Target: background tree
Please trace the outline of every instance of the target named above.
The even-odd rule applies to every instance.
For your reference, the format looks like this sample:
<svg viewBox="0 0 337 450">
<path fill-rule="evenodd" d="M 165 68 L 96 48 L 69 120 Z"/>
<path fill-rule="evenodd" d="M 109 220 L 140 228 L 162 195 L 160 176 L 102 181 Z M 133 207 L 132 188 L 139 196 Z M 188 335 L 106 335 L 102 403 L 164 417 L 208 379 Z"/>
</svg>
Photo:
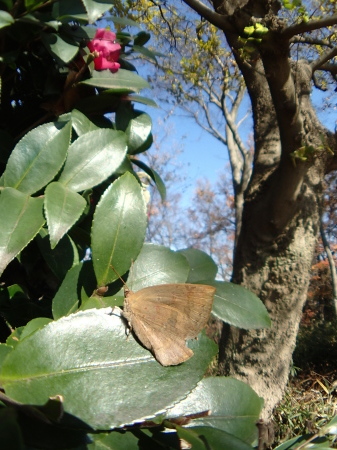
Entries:
<svg viewBox="0 0 337 450">
<path fill-rule="evenodd" d="M 249 382 L 265 399 L 265 418 L 269 417 L 271 411 L 281 397 L 288 378 L 289 367 L 310 277 L 312 259 L 321 217 L 324 175 L 335 169 L 336 136 L 318 118 L 311 96 L 312 88 L 334 89 L 336 70 L 335 26 L 337 22 L 334 2 L 288 2 L 242 1 L 228 2 L 219 0 L 207 3 L 199 0 L 183 0 L 186 4 L 201 17 L 201 22 L 186 19 L 188 33 L 182 37 L 180 28 L 175 26 L 175 20 L 182 20 L 178 2 L 164 2 L 157 13 L 167 25 L 167 35 L 178 30 L 176 42 L 186 46 L 192 39 L 194 44 L 201 44 L 193 59 L 183 62 L 183 66 L 189 67 L 189 80 L 172 70 L 182 88 L 179 100 L 183 100 L 187 81 L 197 95 L 190 96 L 186 92 L 186 100 L 202 97 L 205 92 L 195 60 L 199 60 L 211 70 L 201 74 L 227 93 L 228 79 L 235 83 L 234 93 L 239 96 L 242 75 L 251 102 L 254 134 L 253 170 L 250 177 L 249 153 L 243 149 L 230 119 L 224 125 L 231 131 L 226 137 L 226 143 L 233 139 L 243 161 L 240 165 L 232 158 L 233 175 L 239 167 L 243 200 L 242 228 L 239 232 L 234 260 L 233 280 L 249 288 L 262 298 L 272 317 L 273 327 L 270 332 L 248 332 L 229 329 L 225 326 L 223 331 L 220 361 L 224 371 Z M 218 42 L 218 52 L 202 51 L 213 37 L 204 30 L 204 20 L 223 32 L 228 46 L 226 51 Z M 146 2 L 149 10 L 155 11 L 156 2 Z M 212 102 L 213 96 L 208 92 L 207 105 Z M 218 76 L 223 67 L 228 77 Z M 220 68 L 212 78 L 215 63 Z M 226 120 L 225 108 L 221 109 Z"/>
<path fill-rule="evenodd" d="M 148 220 L 147 237 L 148 241 L 175 248 L 184 248 L 193 247 L 204 251 L 212 257 L 218 266 L 218 278 L 224 280 L 229 280 L 231 275 L 233 247 L 235 235 L 234 198 L 228 189 L 227 174 L 222 174 L 214 186 L 206 179 L 197 179 L 194 194 L 190 201 L 186 199 L 182 202 L 181 192 L 185 190 L 184 172 L 185 168 L 178 164 L 179 149 L 172 151 L 172 146 L 169 154 L 165 149 L 165 141 L 155 139 L 155 146 L 148 153 L 146 158 L 149 166 L 159 172 L 165 184 L 166 196 L 164 200 L 147 175 L 142 179 L 146 190 L 148 190 Z"/>
</svg>

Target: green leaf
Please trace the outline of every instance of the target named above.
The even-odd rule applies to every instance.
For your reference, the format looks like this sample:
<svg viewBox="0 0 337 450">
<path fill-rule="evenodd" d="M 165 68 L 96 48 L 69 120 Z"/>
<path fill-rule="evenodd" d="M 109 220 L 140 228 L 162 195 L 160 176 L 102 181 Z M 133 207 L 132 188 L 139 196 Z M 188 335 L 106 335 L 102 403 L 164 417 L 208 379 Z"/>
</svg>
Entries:
<svg viewBox="0 0 337 450">
<path fill-rule="evenodd" d="M 83 212 L 87 204 L 85 200 L 82 196 L 70 189 L 64 186 L 59 182 L 53 182 L 48 185 L 45 191 L 45 196 L 44 207 L 50 238 L 51 248 L 54 249 L 60 240 L 77 221 Z"/>
<path fill-rule="evenodd" d="M 46 325 L 52 321 L 53 320 L 45 317 L 41 317 L 43 318 L 36 318 L 30 321 L 23 329 L 21 333 L 20 338 L 21 340 L 32 334 Z"/>
<path fill-rule="evenodd" d="M 198 446 L 193 445 L 193 450 L 206 450 L 211 449 L 218 450 L 216 449 L 229 450 L 251 450 L 254 448 L 244 442 L 240 439 L 225 432 L 221 430 L 202 426 L 204 427 L 197 427 L 193 428 L 185 429 L 181 427 L 177 427 L 177 431 L 179 436 L 189 442 L 194 438 L 194 439 L 198 438 Z"/>
<path fill-rule="evenodd" d="M 6 345 L 11 346 L 13 349 L 19 343 L 21 336 L 21 334 L 24 328 L 24 326 L 23 326 L 16 328 L 7 339 L 6 341 Z"/>
<path fill-rule="evenodd" d="M 185 283 L 188 277 L 189 267 L 185 257 L 179 253 L 162 246 L 145 243 L 137 259 L 131 268 L 127 283 L 129 288 L 135 291 L 137 291 L 145 287 L 169 283 Z"/>
<path fill-rule="evenodd" d="M 39 231 L 45 222 L 42 211 L 43 203 L 43 198 L 32 198 L 12 188 L 6 188 L 2 190 L 0 197 L 0 275 L 9 263 L 35 236 Z"/>
<path fill-rule="evenodd" d="M 145 47 L 137 45 L 134 45 L 133 47 L 133 51 L 137 53 L 139 53 L 146 57 L 150 59 L 154 62 L 157 62 L 156 53 L 152 51 Z"/>
<path fill-rule="evenodd" d="M 1 343 L 0 344 L 0 368 L 7 355 L 13 350 L 13 347 L 7 344 Z"/>
<path fill-rule="evenodd" d="M 330 422 L 326 424 L 321 428 L 321 432 L 325 434 L 337 435 L 337 416 L 335 416 Z"/>
<path fill-rule="evenodd" d="M 200 250 L 192 248 L 187 249 L 179 250 L 179 253 L 183 254 L 189 263 L 190 269 L 189 275 L 187 281 L 189 283 L 197 283 L 206 280 L 214 280 L 216 276 L 218 270 L 217 266 L 211 257 L 204 252 Z"/>
<path fill-rule="evenodd" d="M 42 188 L 54 178 L 64 163 L 70 140 L 71 130 L 71 122 L 66 125 L 54 122 L 45 124 L 33 129 L 24 136 L 15 147 L 8 161 L 4 175 L 4 187 L 12 187 L 28 194 L 33 194 Z"/>
<path fill-rule="evenodd" d="M 0 11 L 0 29 L 11 25 L 14 23 L 14 19 L 12 16 L 12 15 L 5 11 Z"/>
<path fill-rule="evenodd" d="M 146 150 L 150 147 L 152 143 L 152 138 L 149 142 L 149 137 L 151 137 L 152 121 L 148 114 L 135 111 L 135 115 L 133 119 L 129 122 L 128 126 L 125 132 L 127 137 L 128 149 L 128 154 L 134 154 L 142 152 Z"/>
<path fill-rule="evenodd" d="M 78 264 L 69 269 L 52 302 L 52 311 L 54 319 L 58 319 L 62 317 L 70 314 L 74 312 L 78 309 L 79 301 L 79 295 L 78 291 L 79 289 L 78 282 L 80 274 L 83 264 Z"/>
<path fill-rule="evenodd" d="M 126 17 L 108 16 L 104 18 L 108 21 L 110 20 L 115 24 L 120 25 L 123 27 L 129 26 L 132 27 L 140 28 L 140 24 Z"/>
<path fill-rule="evenodd" d="M 26 0 L 24 1 L 25 5 L 25 6 L 28 10 L 40 5 L 45 1 L 43 0 Z"/>
<path fill-rule="evenodd" d="M 78 136 L 81 136 L 91 131 L 98 130 L 99 128 L 92 122 L 81 112 L 75 109 L 71 112 L 71 114 L 72 124 Z"/>
<path fill-rule="evenodd" d="M 64 399 L 64 410 L 95 429 L 109 429 L 132 423 L 155 416 L 186 396 L 202 377 L 208 365 L 216 352 L 216 345 L 202 334 L 199 340 L 188 341 L 195 355 L 183 364 L 173 367 L 163 367 L 154 359 L 152 355 L 135 341 L 131 334 L 126 338 L 124 322 L 109 309 L 105 310 L 90 310 L 77 313 L 52 322 L 21 341 L 6 358 L 0 371 L 0 383 L 10 397 L 23 403 L 39 405 L 44 404 L 50 396 L 61 395 Z"/>
<path fill-rule="evenodd" d="M 155 183 L 159 192 L 162 201 L 165 201 L 166 197 L 166 188 L 164 183 L 162 179 L 158 173 L 153 169 L 149 167 L 144 163 L 141 161 L 137 159 L 132 159 L 132 163 L 136 165 L 142 169 L 142 170 L 148 174 Z"/>
<path fill-rule="evenodd" d="M 207 283 L 217 288 L 212 311 L 212 314 L 219 319 L 232 325 L 245 329 L 254 329 L 270 327 L 271 325 L 271 321 L 265 306 L 257 296 L 242 286 L 227 282 L 219 282 L 216 281 Z"/>
<path fill-rule="evenodd" d="M 60 35 L 56 33 L 41 33 L 42 42 L 45 46 L 50 54 L 58 59 L 63 63 L 67 63 L 73 59 L 77 54 L 79 49 L 78 45 L 73 44 L 69 44 L 69 43 L 62 39 Z"/>
<path fill-rule="evenodd" d="M 134 45 L 138 46 L 142 46 L 146 44 L 150 39 L 151 38 L 151 34 L 147 32 L 143 31 L 141 31 L 135 36 L 134 41 Z"/>
<path fill-rule="evenodd" d="M 124 69 L 120 69 L 115 73 L 111 73 L 109 70 L 97 71 L 94 70 L 92 74 L 92 78 L 82 81 L 82 83 L 100 88 L 104 88 L 112 90 L 114 92 L 118 92 L 122 93 L 127 92 L 139 92 L 141 89 L 150 87 L 146 80 L 134 73 L 130 71 Z"/>
<path fill-rule="evenodd" d="M 79 264 L 79 257 L 77 247 L 69 236 L 65 235 L 59 242 L 55 249 L 51 249 L 49 236 L 46 230 L 42 229 L 36 239 L 37 244 L 44 259 L 49 267 L 59 280 L 63 280 L 69 269 L 74 265 Z"/>
<path fill-rule="evenodd" d="M 59 179 L 59 182 L 71 189 L 78 192 L 96 186 L 105 180 L 115 172 L 122 163 L 125 157 L 127 149 L 125 134 L 123 132 L 109 129 L 98 129 L 89 132 L 81 136 L 69 147 L 68 156 L 64 167 Z"/>
<path fill-rule="evenodd" d="M 187 426 L 193 428 L 197 426 L 216 428 L 237 437 L 251 445 L 257 438 L 257 429 L 256 424 L 259 418 L 263 405 L 263 399 L 259 397 L 251 387 L 243 382 L 232 378 L 222 377 L 211 377 L 203 379 L 191 393 L 183 400 L 172 408 L 167 414 L 167 418 L 171 418 L 192 415 L 198 412 L 209 411 L 208 415 L 195 419 L 191 420 Z"/>
<path fill-rule="evenodd" d="M 96 208 L 93 222 L 92 233 L 92 249 L 94 269 L 97 279 L 98 286 L 103 286 L 117 279 L 118 277 L 111 267 L 111 264 L 120 275 L 124 274 L 129 268 L 132 262 L 138 255 L 142 247 L 144 241 L 147 222 L 146 209 L 141 187 L 134 177 L 130 173 L 126 173 L 118 179 L 104 192 Z"/>
<path fill-rule="evenodd" d="M 52 12 L 52 16 L 58 20 L 67 23 L 73 20 L 81 22 L 88 22 L 88 16 L 81 0 L 76 0 L 68 1 L 64 0 L 62 1 L 53 2 Z"/>
<path fill-rule="evenodd" d="M 308 443 L 308 446 L 303 447 L 312 450 L 317 450 L 315 449 L 323 450 L 327 450 L 331 449 L 330 445 L 330 441 L 325 437 L 318 437 L 311 441 L 312 434 L 308 434 L 306 435 L 298 436 L 284 442 L 275 448 L 275 450 L 295 450 L 302 447 L 299 447 Z"/>
<path fill-rule="evenodd" d="M 153 99 L 138 95 L 139 94 L 131 94 L 126 97 L 126 100 L 130 100 L 129 101 L 141 103 L 147 105 L 147 106 L 158 107 L 157 103 L 153 100 Z"/>
<path fill-rule="evenodd" d="M 83 3 L 87 11 L 88 15 L 89 23 L 93 23 L 97 21 L 106 11 L 110 10 L 113 6 L 111 0 L 101 0 L 97 1 L 91 0 L 82 0 Z"/>
</svg>

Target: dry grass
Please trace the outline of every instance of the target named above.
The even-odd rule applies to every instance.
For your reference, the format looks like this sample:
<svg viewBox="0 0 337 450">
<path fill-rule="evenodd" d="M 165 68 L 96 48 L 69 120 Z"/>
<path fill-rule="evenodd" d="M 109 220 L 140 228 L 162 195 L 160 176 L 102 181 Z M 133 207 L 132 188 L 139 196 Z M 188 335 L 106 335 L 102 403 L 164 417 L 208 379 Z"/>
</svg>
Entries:
<svg viewBox="0 0 337 450">
<path fill-rule="evenodd" d="M 273 419 L 275 423 L 275 441 L 272 448 L 293 437 L 305 434 L 315 434 L 337 414 L 337 370 L 323 375 L 319 374 L 314 371 L 311 371 L 305 374 L 303 373 L 296 377 L 291 379 L 284 397 L 280 405 L 275 409 Z M 332 448 L 337 448 L 336 441 Z"/>
</svg>

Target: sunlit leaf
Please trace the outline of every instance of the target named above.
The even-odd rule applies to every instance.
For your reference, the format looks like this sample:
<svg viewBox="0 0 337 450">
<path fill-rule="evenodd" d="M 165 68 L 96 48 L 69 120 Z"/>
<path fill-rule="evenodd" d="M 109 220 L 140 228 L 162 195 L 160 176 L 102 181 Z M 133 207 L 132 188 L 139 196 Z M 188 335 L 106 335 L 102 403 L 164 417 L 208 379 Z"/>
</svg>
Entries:
<svg viewBox="0 0 337 450">
<path fill-rule="evenodd" d="M 4 185 L 7 187 L 12 187 L 27 194 L 33 194 L 43 187 L 55 177 L 65 160 L 70 140 L 71 128 L 71 123 L 66 124 L 54 122 L 45 124 L 35 128 L 24 136 L 15 147 L 10 156 L 4 174 Z"/>
<path fill-rule="evenodd" d="M 7 395 L 19 402 L 38 405 L 45 404 L 49 397 L 59 395 L 64 398 L 64 410 L 95 429 L 109 429 L 138 421 L 148 417 L 153 417 L 184 397 L 191 391 L 202 377 L 216 350 L 216 345 L 202 334 L 198 340 L 188 341 L 194 352 L 194 357 L 177 367 L 163 367 L 131 335 L 127 338 L 125 332 L 125 323 L 109 310 L 90 310 L 77 313 L 48 324 L 19 342 L 15 349 L 7 355 L 1 367 L 0 382 Z"/>
<path fill-rule="evenodd" d="M 134 177 L 129 173 L 125 173 L 110 186 L 102 196 L 96 208 L 92 230 L 92 245 L 93 261 L 95 272 L 97 278 L 98 286 L 102 286 L 117 279 L 118 275 L 112 270 L 111 263 L 117 272 L 122 275 L 127 271 L 131 264 L 132 260 L 136 259 L 142 247 L 144 240 L 147 221 L 145 204 L 142 193 L 141 187 Z"/>
<path fill-rule="evenodd" d="M 271 321 L 266 308 L 260 299 L 253 293 L 242 286 L 227 282 L 214 281 L 208 283 L 217 288 L 213 306 L 212 314 L 223 321 L 235 326 L 246 329 L 253 329 L 269 327 L 271 326 Z"/>
<path fill-rule="evenodd" d="M 1 192 L 0 199 L 0 275 L 9 263 L 36 235 L 45 222 L 42 209 L 43 205 L 43 198 L 32 198 L 12 188 L 6 188 Z"/>
<path fill-rule="evenodd" d="M 138 75 L 130 71 L 123 69 L 119 69 L 116 73 L 112 73 L 108 70 L 98 71 L 93 71 L 92 77 L 88 79 L 83 81 L 82 83 L 100 88 L 104 88 L 112 90 L 115 92 L 139 92 L 141 89 L 150 87 L 149 86 L 148 82 Z"/>
<path fill-rule="evenodd" d="M 45 192 L 44 208 L 46 216 L 51 245 L 52 250 L 57 245 L 60 240 L 75 223 L 80 217 L 86 206 L 86 201 L 82 196 L 58 182 L 53 182 L 48 185 Z"/>
</svg>

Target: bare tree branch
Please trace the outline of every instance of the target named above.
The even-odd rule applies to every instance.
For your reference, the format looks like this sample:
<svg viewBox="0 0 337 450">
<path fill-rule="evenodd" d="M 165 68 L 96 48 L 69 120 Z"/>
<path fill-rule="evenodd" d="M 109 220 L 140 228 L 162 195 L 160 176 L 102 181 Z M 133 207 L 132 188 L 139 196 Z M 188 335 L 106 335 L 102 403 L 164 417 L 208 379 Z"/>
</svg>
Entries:
<svg viewBox="0 0 337 450">
<path fill-rule="evenodd" d="M 333 49 L 328 51 L 321 55 L 321 57 L 311 63 L 312 70 L 314 71 L 320 69 L 321 66 L 336 56 L 337 56 L 337 48 L 335 48 Z"/>
<path fill-rule="evenodd" d="M 314 38 L 307 36 L 294 36 L 294 37 L 290 39 L 290 43 L 294 44 L 297 43 L 312 45 L 320 45 L 318 46 L 333 48 L 333 44 L 326 39 L 322 39 Z"/>
<path fill-rule="evenodd" d="M 333 75 L 337 75 L 337 64 L 323 64 L 316 70 L 320 70 L 324 71 L 329 72 Z"/>
<path fill-rule="evenodd" d="M 337 275 L 335 263 L 328 241 L 325 234 L 324 227 L 322 222 L 321 220 L 320 228 L 320 232 L 325 252 L 326 252 L 329 264 L 331 276 L 332 289 L 333 295 L 333 303 L 336 319 L 337 317 Z"/>
<path fill-rule="evenodd" d="M 302 22 L 298 24 L 292 25 L 286 28 L 281 32 L 281 37 L 289 39 L 296 35 L 326 27 L 331 26 L 337 24 L 337 14 L 334 15 L 325 17 L 325 18 L 317 20 L 313 20 L 308 22 Z"/>
<path fill-rule="evenodd" d="M 232 26 L 228 20 L 224 15 L 219 14 L 212 10 L 204 4 L 199 0 L 183 0 L 183 2 L 192 8 L 196 12 L 215 26 L 223 30 L 225 29 L 229 31 L 234 30 Z"/>
</svg>

